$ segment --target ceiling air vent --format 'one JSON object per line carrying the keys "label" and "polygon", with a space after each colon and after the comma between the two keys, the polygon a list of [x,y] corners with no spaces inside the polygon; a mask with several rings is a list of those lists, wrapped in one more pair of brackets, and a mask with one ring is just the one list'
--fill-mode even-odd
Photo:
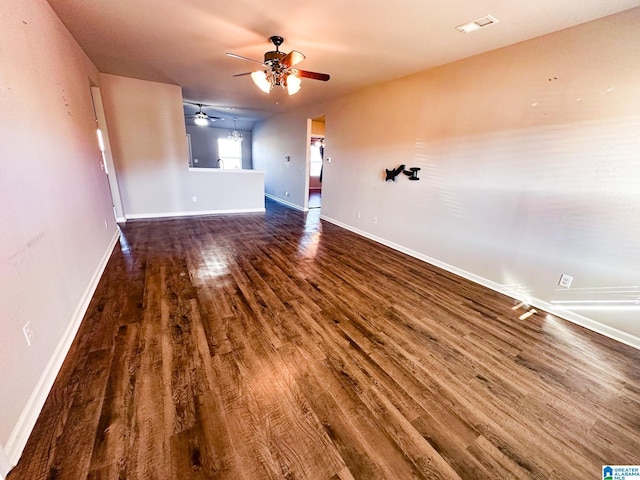
{"label": "ceiling air vent", "polygon": [[472,22],[460,25],[455,28],[464,33],[468,33],[470,32],[499,22],[498,20],[490,15],[485,16],[477,19]]}

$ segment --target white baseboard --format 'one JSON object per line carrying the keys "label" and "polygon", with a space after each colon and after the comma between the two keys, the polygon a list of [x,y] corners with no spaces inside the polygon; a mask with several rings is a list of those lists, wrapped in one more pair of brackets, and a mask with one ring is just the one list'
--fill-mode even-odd
{"label": "white baseboard", "polygon": [[234,209],[212,210],[193,211],[181,212],[148,213],[134,214],[127,214],[125,219],[142,219],[163,218],[182,217],[208,215],[227,214],[250,213],[264,213],[266,208],[251,208],[249,209]]}
{"label": "white baseboard", "polygon": [[126,223],[127,220],[126,217],[116,217],[116,223]]}
{"label": "white baseboard", "polygon": [[5,480],[5,479],[9,472],[11,468],[11,465],[5,453],[4,449],[0,443],[0,480]]}
{"label": "white baseboard", "polygon": [[265,193],[265,196],[270,199],[276,202],[303,212],[308,210],[309,209],[306,210],[302,207],[298,205],[292,203],[275,196],[267,193]]}
{"label": "white baseboard", "polygon": [[[320,218],[371,240],[418,259],[493,290],[520,301],[522,300],[514,290],[482,277],[400,245],[341,222],[321,214]],[[571,311],[562,308],[540,299],[528,297],[527,304],[553,314],[554,315],[615,340],[640,350],[640,338]]]}
{"label": "white baseboard", "polygon": [[118,240],[120,231],[117,229],[107,248],[71,318],[71,320],[56,347],[30,397],[7,441],[4,451],[10,467],[15,466],[19,459],[56,378],[78,330],[109,259]]}

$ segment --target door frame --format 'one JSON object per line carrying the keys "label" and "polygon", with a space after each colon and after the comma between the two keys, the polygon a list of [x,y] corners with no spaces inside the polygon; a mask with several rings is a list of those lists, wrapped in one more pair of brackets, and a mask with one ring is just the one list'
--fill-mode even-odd
{"label": "door frame", "polygon": [[[325,136],[326,130],[321,134],[313,133],[313,121],[321,119],[323,120],[326,128],[326,114],[307,119],[307,129],[305,150],[306,154],[306,164],[304,186],[304,211],[309,211],[309,196],[310,174],[311,143],[312,138],[317,137],[327,138]],[[324,158],[323,163],[324,165]]]}
{"label": "door frame", "polygon": [[103,103],[100,88],[91,84],[91,94],[96,118],[97,126],[100,130],[103,138],[104,150],[103,154],[111,196],[113,204],[115,219],[118,223],[126,222],[126,215],[120,193],[116,170],[112,154]]}

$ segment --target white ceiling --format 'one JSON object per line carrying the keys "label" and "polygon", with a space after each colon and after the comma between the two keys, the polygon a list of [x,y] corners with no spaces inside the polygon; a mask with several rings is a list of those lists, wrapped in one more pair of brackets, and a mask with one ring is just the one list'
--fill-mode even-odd
{"label": "white ceiling", "polygon": [[[228,118],[233,116],[251,121],[282,111],[336,96],[386,80],[400,77],[638,6],[640,0],[450,0],[436,2],[432,0],[327,0],[321,1],[284,0],[47,0],[101,72],[181,85],[185,99],[218,107],[206,112]],[[249,76],[233,78],[233,74],[254,70],[257,65],[225,56],[226,51],[262,61],[264,52],[274,48],[267,38],[278,34],[286,38],[281,51],[299,50],[308,57],[299,68],[331,74],[330,82],[303,79],[301,92],[290,97],[280,88],[266,95],[254,85]],[[499,23],[468,34],[455,30],[456,25],[472,21],[488,14],[497,18]]]}

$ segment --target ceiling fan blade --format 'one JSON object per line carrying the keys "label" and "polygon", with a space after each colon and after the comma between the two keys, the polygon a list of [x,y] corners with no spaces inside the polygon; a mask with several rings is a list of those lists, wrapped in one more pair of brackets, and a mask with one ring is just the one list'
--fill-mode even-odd
{"label": "ceiling fan blade", "polygon": [[249,75],[252,75],[250,74],[254,72],[244,72],[246,73],[242,73],[233,75],[233,77],[237,77]]}
{"label": "ceiling fan blade", "polygon": [[308,78],[323,81],[327,81],[330,79],[330,75],[328,74],[308,71],[296,69],[293,70],[294,74],[302,78]]}
{"label": "ceiling fan blade", "polygon": [[299,51],[293,50],[284,57],[279,62],[287,68],[290,68],[295,65],[301,62],[307,57]]}
{"label": "ceiling fan blade", "polygon": [[252,62],[255,63],[265,66],[263,62],[258,61],[239,55],[231,53],[226,53],[227,56],[234,58]]}

